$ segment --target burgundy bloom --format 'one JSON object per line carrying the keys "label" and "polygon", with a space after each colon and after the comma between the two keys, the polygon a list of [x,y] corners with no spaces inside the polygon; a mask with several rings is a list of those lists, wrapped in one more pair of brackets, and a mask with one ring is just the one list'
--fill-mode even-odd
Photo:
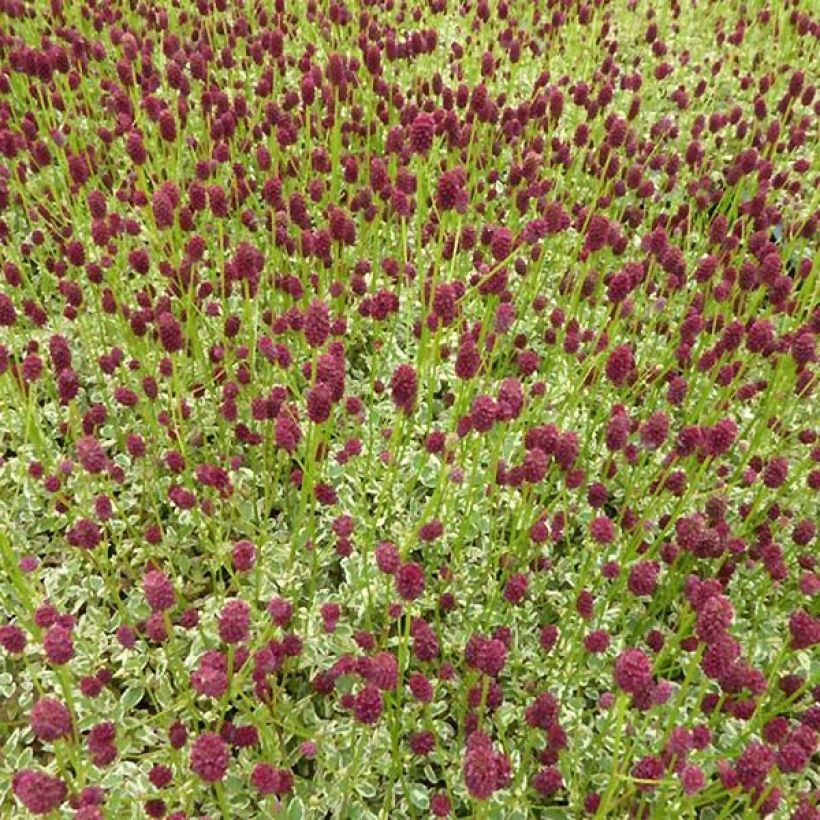
{"label": "burgundy bloom", "polygon": [[652,662],[644,653],[636,649],[627,649],[618,656],[615,663],[614,674],[616,684],[624,691],[636,695],[650,688],[653,684],[652,675]]}
{"label": "burgundy bloom", "polygon": [[227,643],[238,643],[247,639],[249,633],[250,617],[250,607],[245,601],[238,599],[232,599],[225,604],[218,619],[218,631],[220,639]]}
{"label": "burgundy bloom", "polygon": [[66,784],[60,779],[42,772],[26,768],[15,773],[12,779],[12,790],[15,796],[30,813],[37,815],[45,815],[55,810],[65,801],[68,791]]}
{"label": "burgundy bloom", "polygon": [[410,128],[409,139],[411,147],[414,153],[425,154],[429,151],[432,146],[433,140],[435,133],[435,123],[432,117],[426,114],[418,114],[414,120]]}
{"label": "burgundy bloom", "polygon": [[106,467],[108,463],[108,459],[102,446],[93,436],[87,435],[77,440],[75,447],[78,460],[86,471],[90,473],[95,474],[102,472]]}
{"label": "burgundy bloom", "polygon": [[74,655],[74,649],[71,631],[60,624],[56,624],[49,628],[43,639],[43,648],[49,662],[55,665],[61,665],[67,663]]}
{"label": "burgundy bloom", "polygon": [[356,720],[364,724],[371,725],[376,723],[381,715],[383,710],[383,703],[381,691],[375,686],[369,685],[363,688],[355,697],[352,706]]}
{"label": "burgundy bloom", "polygon": [[332,395],[328,386],[322,383],[318,383],[311,387],[307,394],[307,410],[308,416],[313,423],[320,424],[327,420],[330,416],[332,405]]}
{"label": "burgundy bloom", "polygon": [[53,698],[41,697],[32,708],[29,717],[31,728],[39,739],[47,742],[51,742],[60,738],[70,736],[72,731],[72,720],[70,711],[63,703]]}
{"label": "burgundy bloom", "polygon": [[411,365],[403,364],[397,367],[392,376],[390,383],[393,401],[396,406],[406,414],[412,413],[415,404],[417,391],[417,378],[415,370]]}
{"label": "burgundy bloom", "polygon": [[190,765],[193,772],[205,782],[212,783],[222,780],[227,772],[229,764],[229,750],[227,744],[220,735],[206,731],[197,737],[192,745],[190,755]]}
{"label": "burgundy bloom", "polygon": [[619,386],[625,384],[633,373],[635,367],[634,356],[631,346],[627,344],[623,344],[613,349],[607,360],[605,369],[607,378],[615,384]]}
{"label": "burgundy bloom", "polygon": [[479,800],[486,800],[499,789],[504,787],[509,780],[510,774],[508,760],[501,754],[495,751],[489,738],[481,732],[472,732],[467,741],[467,748],[463,766],[464,778],[468,791],[473,798]]}
{"label": "burgundy bloom", "polygon": [[411,601],[419,597],[424,590],[425,584],[424,573],[422,567],[418,564],[414,562],[407,562],[399,567],[395,574],[395,585],[397,593],[405,600]]}
{"label": "burgundy bloom", "polygon": [[328,307],[324,302],[317,300],[313,300],[306,311],[303,324],[303,332],[310,347],[315,348],[322,347],[330,334],[330,315]]}
{"label": "burgundy bloom", "polygon": [[598,516],[590,523],[590,533],[593,539],[600,544],[608,544],[613,542],[616,534],[614,526],[611,520],[605,516]]}
{"label": "burgundy bloom", "polygon": [[283,795],[289,793],[293,787],[293,773],[287,769],[278,768],[266,763],[258,763],[251,772],[251,783],[255,790],[263,794],[270,794]]}
{"label": "burgundy bloom", "polygon": [[176,598],[173,584],[165,574],[159,570],[151,569],[143,576],[142,588],[149,605],[154,612],[161,612],[173,608]]}
{"label": "burgundy bloom", "polygon": [[656,788],[657,784],[664,776],[666,767],[660,758],[652,755],[648,755],[640,759],[633,768],[632,773],[633,777],[638,781],[637,788],[641,791],[650,791]]}
{"label": "burgundy bloom", "polygon": [[382,542],[377,545],[375,552],[375,559],[380,571],[386,574],[391,575],[395,574],[401,565],[400,553],[395,545],[389,542]]}

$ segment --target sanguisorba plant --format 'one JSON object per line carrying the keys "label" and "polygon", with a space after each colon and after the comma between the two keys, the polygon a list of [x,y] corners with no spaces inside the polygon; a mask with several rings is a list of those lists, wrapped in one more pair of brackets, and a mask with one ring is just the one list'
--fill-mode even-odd
{"label": "sanguisorba plant", "polygon": [[820,462],[817,335],[820,330],[818,6],[807,0],[304,0],[0,0],[0,815],[99,818],[639,818],[817,817],[820,708],[817,527]]}

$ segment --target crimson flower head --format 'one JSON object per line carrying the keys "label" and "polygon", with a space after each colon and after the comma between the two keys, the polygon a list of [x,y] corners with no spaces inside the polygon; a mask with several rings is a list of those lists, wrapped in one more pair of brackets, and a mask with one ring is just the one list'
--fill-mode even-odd
{"label": "crimson flower head", "polygon": [[12,777],[12,790],[15,796],[30,813],[37,815],[46,815],[55,810],[65,801],[68,793],[67,786],[61,779],[33,769],[27,768],[19,771]]}
{"label": "crimson flower head", "polygon": [[143,576],[142,587],[147,601],[153,612],[161,612],[173,608],[176,596],[172,583],[165,573],[155,569],[151,569]]}
{"label": "crimson flower head", "polygon": [[397,367],[392,376],[390,384],[391,388],[393,403],[408,416],[413,411],[415,404],[417,392],[417,377],[415,369],[411,366],[407,364],[402,364]]}
{"label": "crimson flower head", "polygon": [[324,344],[330,334],[330,315],[328,307],[323,301],[317,300],[313,300],[306,311],[303,324],[303,332],[308,345],[313,348],[319,348]]}
{"label": "crimson flower head", "polygon": [[218,630],[220,639],[227,643],[238,643],[248,638],[250,621],[250,607],[244,600],[234,599],[227,602],[223,608],[218,620]]}
{"label": "crimson flower head", "polygon": [[36,736],[42,741],[51,742],[63,737],[69,737],[72,731],[72,720],[70,711],[61,701],[48,697],[42,697],[35,703],[30,713],[30,724]]}
{"label": "crimson flower head", "polygon": [[414,562],[408,562],[401,565],[395,573],[395,584],[397,593],[405,600],[411,601],[419,597],[423,592],[425,585],[424,572],[422,567],[418,564]]}
{"label": "crimson flower head", "polygon": [[650,688],[653,684],[652,673],[652,661],[639,649],[627,649],[619,655],[616,660],[614,672],[615,681],[619,688],[628,693],[636,695]]}
{"label": "crimson flower head", "polygon": [[229,750],[227,744],[220,735],[213,732],[206,731],[197,737],[192,744],[190,755],[190,763],[191,769],[199,778],[208,783],[214,783],[222,780],[227,772],[229,764]]}
{"label": "crimson flower head", "polygon": [[429,114],[418,114],[414,120],[410,128],[409,139],[411,148],[415,154],[424,154],[428,153],[433,143],[433,139],[435,135],[435,121]]}

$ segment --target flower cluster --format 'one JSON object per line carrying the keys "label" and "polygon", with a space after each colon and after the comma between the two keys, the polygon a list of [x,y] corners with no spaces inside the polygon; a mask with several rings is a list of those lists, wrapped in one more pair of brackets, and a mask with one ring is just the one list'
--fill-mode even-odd
{"label": "flower cluster", "polygon": [[470,817],[818,817],[817,768],[820,690],[810,672],[820,640],[817,497],[820,486],[817,145],[820,17],[808,0],[733,3],[704,0],[407,0],[369,3],[199,0],[159,3],[1,0],[0,52],[0,692],[2,817]]}

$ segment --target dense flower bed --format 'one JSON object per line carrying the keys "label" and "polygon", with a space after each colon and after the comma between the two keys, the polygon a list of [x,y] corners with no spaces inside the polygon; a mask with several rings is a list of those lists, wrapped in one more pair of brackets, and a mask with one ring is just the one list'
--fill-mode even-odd
{"label": "dense flower bed", "polygon": [[1,0],[0,26],[0,815],[92,818],[362,818],[817,817],[820,714],[817,526],[820,462],[817,334],[820,329],[817,6],[808,2],[672,0],[381,0],[377,2]]}

